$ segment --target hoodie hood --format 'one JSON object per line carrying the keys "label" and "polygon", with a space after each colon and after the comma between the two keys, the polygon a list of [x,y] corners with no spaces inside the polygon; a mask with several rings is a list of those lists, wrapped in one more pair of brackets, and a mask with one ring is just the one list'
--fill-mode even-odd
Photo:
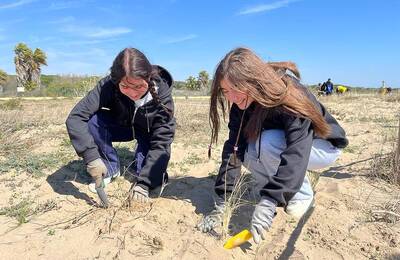
{"label": "hoodie hood", "polygon": [[155,80],[156,84],[158,88],[158,94],[161,100],[162,100],[171,95],[172,91],[173,81],[173,79],[171,75],[166,69],[161,66],[157,65],[153,65],[153,69],[154,67],[157,71],[159,74],[152,79]]}
{"label": "hoodie hood", "polygon": [[172,87],[173,83],[173,79],[171,75],[166,69],[159,65],[153,65],[153,68],[157,69],[159,76],[166,82],[169,87]]}

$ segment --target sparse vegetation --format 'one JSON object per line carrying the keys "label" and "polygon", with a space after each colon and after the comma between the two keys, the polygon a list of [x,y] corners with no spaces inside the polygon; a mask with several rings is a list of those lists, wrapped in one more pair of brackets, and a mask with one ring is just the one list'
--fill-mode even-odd
{"label": "sparse vegetation", "polygon": [[231,220],[234,215],[240,207],[246,204],[250,204],[250,202],[244,200],[243,197],[251,182],[248,177],[248,173],[244,171],[236,180],[232,192],[229,196],[225,196],[225,208],[224,213],[222,219],[222,238],[225,239],[231,235],[230,228]]}
{"label": "sparse vegetation", "polygon": [[8,76],[6,72],[0,69],[0,86],[2,86],[7,82],[8,78]]}
{"label": "sparse vegetation", "polygon": [[51,169],[61,164],[66,162],[67,158],[63,158],[62,154],[54,153],[55,154],[39,155],[30,155],[16,156],[12,156],[8,157],[5,161],[3,161],[0,167],[0,173],[4,173],[8,172],[12,170],[16,171],[18,173],[24,172],[35,178],[43,177],[45,176],[44,169]]}
{"label": "sparse vegetation", "polygon": [[392,144],[392,149],[389,153],[385,154],[381,153],[379,154],[375,154],[374,159],[371,165],[371,176],[374,177],[380,178],[392,184],[400,186],[400,118],[399,121],[398,136]]}
{"label": "sparse vegetation", "polygon": [[28,218],[33,212],[31,207],[32,203],[32,201],[28,199],[25,199],[14,205],[12,205],[8,207],[4,207],[0,209],[0,215],[3,215],[14,218],[16,219],[19,225],[23,224],[27,222],[28,222]]}
{"label": "sparse vegetation", "polygon": [[18,98],[14,98],[9,100],[2,102],[4,103],[0,103],[0,110],[20,110],[22,107],[21,100]]}
{"label": "sparse vegetation", "polygon": [[[96,207],[97,196],[88,191],[87,184],[90,180],[87,175],[85,165],[75,154],[65,129],[65,118],[78,99],[24,100],[1,101],[0,118],[0,189],[2,196],[0,203],[0,218],[4,224],[0,228],[2,243],[13,242],[3,247],[15,250],[25,250],[26,246],[32,246],[32,237],[38,243],[46,243],[46,249],[59,247],[61,241],[67,250],[76,250],[71,243],[63,243],[74,231],[82,237],[78,246],[88,248],[78,258],[117,258],[124,259],[146,257],[161,259],[168,258],[213,258],[215,251],[223,258],[252,259],[279,258],[298,223],[278,208],[278,217],[274,219],[274,227],[268,232],[267,241],[256,248],[254,244],[242,250],[222,251],[223,240],[195,231],[194,227],[211,206],[207,198],[212,193],[215,177],[219,169],[222,145],[228,130],[226,124],[222,126],[219,144],[213,147],[211,160],[206,159],[210,132],[208,121],[208,98],[175,98],[177,129],[172,149],[171,162],[168,169],[170,181],[160,198],[158,192],[151,191],[152,203],[144,205],[136,203],[130,208],[122,207],[131,184],[127,175],[117,179],[106,188],[112,207],[106,210]],[[307,173],[317,192],[315,209],[297,240],[296,249],[310,259],[315,258],[314,252],[325,252],[327,257],[350,259],[381,259],[385,255],[397,255],[399,242],[399,187],[379,179],[364,178],[371,170],[370,159],[375,154],[388,155],[396,150],[394,145],[397,141],[398,107],[396,102],[386,101],[387,97],[369,93],[358,94],[354,91],[344,96],[321,97],[322,101],[343,125],[350,139],[350,145],[332,168]],[[228,203],[228,211],[224,218],[224,227],[218,235],[229,236],[248,226],[254,201],[248,202],[240,191]],[[120,156],[123,171],[134,160],[135,142],[114,144]],[[35,254],[45,258],[50,258],[51,251],[44,251],[39,247],[31,247],[29,254]],[[42,78],[43,92],[56,81],[55,76]],[[390,167],[388,161],[375,167],[375,172],[379,174]],[[242,185],[246,186],[249,175],[243,173]],[[3,257],[12,258],[10,251],[2,251]],[[24,236],[21,242],[14,238],[17,234]],[[271,251],[267,245],[275,245]]]}
{"label": "sparse vegetation", "polygon": [[0,215],[4,215],[8,217],[15,218],[20,226],[21,225],[28,222],[30,218],[35,215],[53,210],[57,208],[57,204],[51,200],[47,201],[44,203],[35,205],[34,201],[28,197],[29,198],[24,198],[19,202],[15,204],[6,207],[0,208]]}

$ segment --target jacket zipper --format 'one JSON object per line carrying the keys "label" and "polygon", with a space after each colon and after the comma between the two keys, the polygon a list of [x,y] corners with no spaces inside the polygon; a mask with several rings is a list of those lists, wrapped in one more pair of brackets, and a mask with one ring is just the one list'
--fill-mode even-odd
{"label": "jacket zipper", "polygon": [[150,132],[149,125],[149,121],[147,111],[147,106],[145,107],[146,113],[146,115],[145,115],[147,123],[147,130],[149,134]]}
{"label": "jacket zipper", "polygon": [[133,135],[133,138],[135,138],[135,132],[134,125],[134,121],[136,114],[136,113],[138,109],[139,108],[135,106],[135,108],[132,118],[131,122]]}

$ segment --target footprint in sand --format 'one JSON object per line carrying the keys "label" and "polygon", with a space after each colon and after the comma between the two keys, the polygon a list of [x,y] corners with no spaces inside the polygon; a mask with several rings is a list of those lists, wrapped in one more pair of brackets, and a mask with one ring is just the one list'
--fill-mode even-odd
{"label": "footprint in sand", "polygon": [[339,187],[337,183],[335,182],[329,181],[331,182],[321,183],[316,190],[316,192],[321,193],[327,193],[329,194],[334,193],[338,193],[339,191]]}

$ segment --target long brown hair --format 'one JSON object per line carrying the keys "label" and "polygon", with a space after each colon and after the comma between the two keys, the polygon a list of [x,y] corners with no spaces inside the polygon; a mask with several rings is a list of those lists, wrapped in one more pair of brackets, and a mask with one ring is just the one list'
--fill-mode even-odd
{"label": "long brown hair", "polygon": [[[268,112],[268,108],[274,108],[280,106],[284,112],[292,114],[299,117],[311,119],[312,123],[316,135],[323,138],[329,136],[330,128],[321,113],[298,85],[298,81],[294,77],[300,78],[300,74],[295,64],[291,62],[265,62],[249,49],[245,48],[236,48],[228,53],[220,62],[217,67],[212,83],[209,116],[210,123],[212,130],[211,142],[217,142],[220,125],[220,116],[218,112],[218,105],[221,109],[224,120],[229,105],[222,92],[220,84],[221,80],[225,79],[230,82],[233,88],[246,93],[256,101],[256,108],[252,113],[244,131],[248,139],[253,140],[257,138],[260,133],[263,122]],[[289,70],[294,76],[287,74]]]}

